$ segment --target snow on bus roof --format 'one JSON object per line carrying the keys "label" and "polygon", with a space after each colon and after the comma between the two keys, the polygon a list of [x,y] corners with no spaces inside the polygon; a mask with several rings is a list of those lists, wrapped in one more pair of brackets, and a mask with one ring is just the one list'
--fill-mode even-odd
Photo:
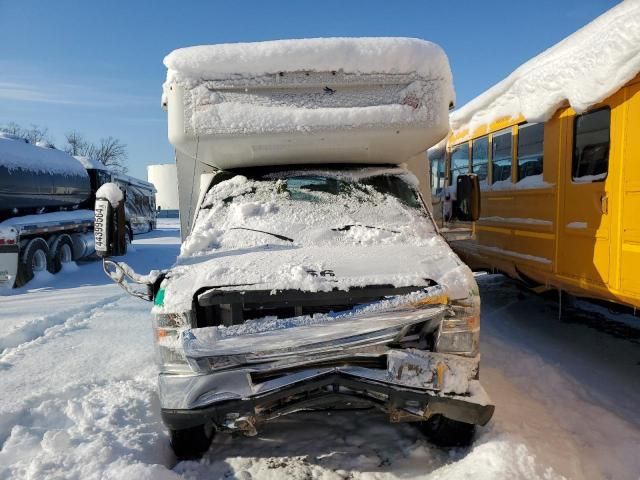
{"label": "snow on bus roof", "polygon": [[87,177],[86,171],[81,164],[72,157],[63,151],[48,147],[36,146],[22,138],[0,132],[0,167],[6,168],[10,173],[15,170],[24,170],[36,173],[44,173]]}
{"label": "snow on bus roof", "polygon": [[628,0],[619,4],[557,44],[522,65],[502,81],[451,114],[451,124],[454,132],[466,131],[470,134],[477,128],[502,118],[517,118],[521,113],[528,122],[547,121],[566,101],[579,114],[614,93],[640,72],[640,0]]}
{"label": "snow on bus roof", "polygon": [[421,39],[392,37],[367,37],[363,38],[327,38],[293,39],[258,42],[194,46],[175,50],[165,57],[164,63],[167,68],[167,83],[209,80],[247,75],[256,76],[284,71],[311,71],[320,72],[341,70],[347,73],[372,73],[403,74],[416,73],[424,77],[452,79],[447,57],[439,45]]}

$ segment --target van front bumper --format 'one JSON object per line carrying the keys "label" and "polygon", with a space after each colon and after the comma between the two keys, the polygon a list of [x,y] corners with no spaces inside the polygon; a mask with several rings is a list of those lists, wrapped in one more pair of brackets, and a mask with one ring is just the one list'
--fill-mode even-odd
{"label": "van front bumper", "polygon": [[320,365],[286,372],[258,372],[254,369],[243,368],[198,375],[161,373],[159,377],[159,386],[162,419],[168,428],[177,430],[211,422],[218,430],[241,431],[250,434],[255,433],[256,426],[267,421],[296,411],[334,407],[347,408],[374,407],[388,414],[391,422],[423,421],[434,415],[440,414],[450,419],[472,424],[485,425],[493,415],[494,407],[477,378],[478,357],[466,358],[455,355],[409,350],[389,350],[378,358],[378,369],[371,365],[372,357],[368,358],[366,367],[355,365],[324,367]]}

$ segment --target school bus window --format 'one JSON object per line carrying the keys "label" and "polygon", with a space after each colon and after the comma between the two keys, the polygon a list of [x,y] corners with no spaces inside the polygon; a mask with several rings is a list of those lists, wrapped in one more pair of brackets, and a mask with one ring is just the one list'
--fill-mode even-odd
{"label": "school bus window", "polygon": [[543,122],[542,123],[528,124],[520,125],[518,131],[518,156],[517,160],[518,172],[518,181],[530,176],[542,175],[543,171],[543,148],[544,126]]}
{"label": "school bus window", "polygon": [[602,109],[576,116],[574,122],[574,146],[572,168],[572,177],[574,182],[581,183],[587,183],[599,181],[603,181],[606,177],[608,169],[610,138],[610,108]]}
{"label": "school bus window", "polygon": [[488,137],[486,136],[473,140],[472,149],[472,172],[478,175],[479,181],[484,181],[487,179],[488,169],[488,156],[489,150]]}
{"label": "school bus window", "polygon": [[437,149],[428,153],[430,164],[431,174],[430,172],[431,180],[431,192],[434,194],[439,194],[444,186],[445,176],[445,149]]}
{"label": "school bus window", "polygon": [[469,146],[467,142],[451,147],[451,170],[450,185],[456,185],[458,175],[469,173]]}
{"label": "school bus window", "polygon": [[512,148],[512,134],[510,130],[509,131],[493,135],[492,144],[492,182],[506,181],[510,180],[511,176]]}

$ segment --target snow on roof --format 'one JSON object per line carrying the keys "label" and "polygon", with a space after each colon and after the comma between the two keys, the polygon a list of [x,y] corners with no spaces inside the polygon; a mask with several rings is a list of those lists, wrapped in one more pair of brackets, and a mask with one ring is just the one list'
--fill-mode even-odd
{"label": "snow on roof", "polygon": [[25,140],[11,135],[0,133],[0,167],[8,168],[9,172],[16,170],[25,170],[40,173],[59,174],[71,176],[81,176],[86,177],[87,173],[83,166],[72,157],[65,152],[52,148],[45,148],[32,145]]}
{"label": "snow on roof", "polygon": [[504,117],[514,118],[521,114],[530,122],[546,121],[567,101],[576,112],[580,113],[611,95],[640,72],[640,0],[628,0],[621,3],[557,44],[522,65],[506,78],[450,115],[453,132],[465,129],[470,133],[479,127]]}
{"label": "snow on roof", "polygon": [[416,73],[427,78],[451,78],[448,60],[442,49],[434,43],[414,38],[371,38],[328,38],[294,39],[260,42],[194,46],[175,50],[165,57],[164,63],[167,68],[167,83],[194,80],[217,79],[245,74],[255,76],[283,71],[310,71],[321,72],[342,70],[347,73],[377,73],[400,74]]}
{"label": "snow on roof", "polygon": [[108,170],[106,166],[97,160],[91,158],[86,156],[74,156],[74,158],[80,162],[85,169]]}

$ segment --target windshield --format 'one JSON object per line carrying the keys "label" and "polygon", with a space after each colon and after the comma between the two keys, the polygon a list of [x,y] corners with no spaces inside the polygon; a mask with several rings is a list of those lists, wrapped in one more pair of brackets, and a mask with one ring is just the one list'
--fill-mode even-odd
{"label": "windshield", "polygon": [[326,246],[342,244],[372,244],[426,241],[433,236],[434,230],[413,185],[416,179],[402,169],[363,169],[356,171],[299,171],[273,172],[250,176],[223,172],[216,175],[198,213],[193,230],[182,246],[181,256],[201,255],[214,251],[280,245],[287,249],[297,246]]}

